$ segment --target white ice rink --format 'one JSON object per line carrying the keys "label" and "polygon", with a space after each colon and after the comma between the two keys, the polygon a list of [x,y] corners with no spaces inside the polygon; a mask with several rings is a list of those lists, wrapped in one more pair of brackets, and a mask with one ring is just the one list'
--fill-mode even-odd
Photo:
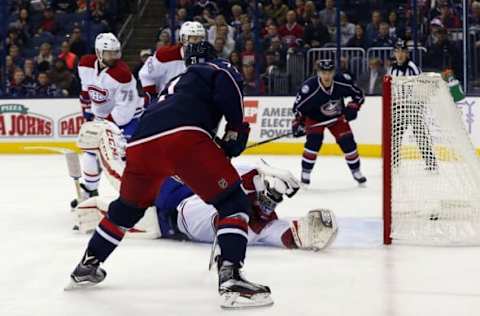
{"label": "white ice rink", "polygon": [[[134,316],[147,316],[196,315],[209,316],[231,314],[239,315],[400,316],[480,315],[480,248],[383,246],[381,242],[381,162],[374,159],[363,159],[363,170],[368,179],[368,188],[358,188],[351,178],[343,159],[319,157],[310,191],[297,194],[292,200],[287,200],[279,209],[280,216],[300,216],[312,208],[327,207],[336,213],[340,226],[339,237],[331,249],[318,253],[257,247],[248,249],[245,273],[250,280],[270,285],[275,303],[271,308],[243,311],[224,311],[219,308],[216,287],[216,274],[207,272],[209,245],[170,241],[126,239],[106,263],[107,278],[99,287],[73,292],[63,292],[69,275],[84,251],[89,236],[73,234],[68,204],[74,194],[74,187],[67,175],[65,159],[59,155],[45,156],[0,156],[0,316]],[[300,157],[267,156],[269,164],[299,172]],[[100,188],[102,193],[113,193],[105,181]],[[246,156],[240,160],[253,161],[258,157]]]}

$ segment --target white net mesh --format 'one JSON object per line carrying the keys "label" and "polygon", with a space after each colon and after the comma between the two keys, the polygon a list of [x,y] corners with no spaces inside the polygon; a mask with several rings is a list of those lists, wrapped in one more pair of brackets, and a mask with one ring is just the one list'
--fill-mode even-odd
{"label": "white net mesh", "polygon": [[447,85],[438,74],[425,74],[415,77],[397,77],[392,79],[392,130],[391,193],[392,231],[391,236],[393,240],[417,244],[480,244],[480,164],[469,136],[464,126],[461,110],[457,108],[451,96]]}

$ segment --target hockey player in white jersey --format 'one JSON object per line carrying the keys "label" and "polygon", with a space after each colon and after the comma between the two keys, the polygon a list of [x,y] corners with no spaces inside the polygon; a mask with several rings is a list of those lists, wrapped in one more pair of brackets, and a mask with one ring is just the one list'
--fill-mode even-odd
{"label": "hockey player in white jersey", "polygon": [[183,59],[184,53],[183,48],[185,44],[199,42],[205,38],[205,29],[201,23],[194,21],[187,21],[182,24],[179,33],[179,43],[175,45],[171,45],[162,47],[157,50],[154,55],[148,58],[142,67],[139,72],[139,78],[141,82],[144,93],[150,100],[154,100],[170,80],[181,73],[186,69],[185,63]]}
{"label": "hockey player in white jersey", "polygon": [[[242,187],[252,202],[252,215],[249,220],[248,235],[248,245],[259,245],[289,248],[296,248],[317,250],[326,248],[336,238],[337,226],[333,212],[323,209],[310,211],[306,216],[294,219],[280,219],[275,211],[278,204],[282,202],[285,195],[291,197],[296,193],[300,185],[298,180],[288,171],[269,166],[264,163],[254,164],[233,164],[242,178]],[[213,242],[216,232],[217,211],[213,206],[205,203],[187,187],[173,178],[169,178],[163,185],[155,202],[155,206],[148,209],[146,218],[130,231],[129,236],[153,238],[181,239],[202,242]],[[123,152],[122,148],[124,144],[120,131],[110,123],[105,124],[92,122],[82,127],[79,143],[80,148],[96,148],[101,157],[107,177],[117,191],[119,187],[119,180],[124,168],[124,163],[120,155],[113,154]],[[110,199],[103,197],[93,197],[81,203],[74,209],[75,225],[81,232],[88,233],[93,231],[107,210]],[[89,125],[95,125],[95,132],[86,131]],[[91,138],[92,133],[100,135],[99,139]]]}
{"label": "hockey player in white jersey", "polygon": [[[80,101],[82,105],[82,111],[87,121],[96,121],[107,120],[112,122],[120,128],[127,139],[133,132],[138,122],[137,118],[143,113],[144,98],[139,97],[136,87],[136,81],[126,63],[121,60],[121,45],[118,39],[111,33],[101,33],[95,39],[95,55],[86,55],[81,58],[78,67],[82,90],[80,96]],[[83,176],[81,187],[83,196],[79,200],[98,195],[97,189],[100,178],[100,169],[96,153],[85,147],[85,153],[82,158]],[[72,202],[72,208],[78,203],[77,199]]]}

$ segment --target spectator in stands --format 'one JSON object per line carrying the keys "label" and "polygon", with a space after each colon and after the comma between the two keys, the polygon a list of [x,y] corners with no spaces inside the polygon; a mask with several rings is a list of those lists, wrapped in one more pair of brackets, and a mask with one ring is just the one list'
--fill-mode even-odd
{"label": "spectator in stands", "polygon": [[289,10],[286,16],[287,23],[281,27],[278,31],[281,38],[287,47],[299,47],[299,40],[303,38],[304,30],[302,26],[298,24],[295,11]]}
{"label": "spectator in stands", "polygon": [[53,9],[58,13],[73,13],[78,9],[77,2],[78,1],[72,0],[52,0],[51,4]]}
{"label": "spectator in stands", "polygon": [[280,36],[278,32],[278,27],[273,23],[274,24],[270,24],[267,29],[267,33],[263,36],[263,50],[267,50],[270,46],[271,44],[271,40],[274,38],[280,38]]}
{"label": "spectator in stands", "polygon": [[395,39],[391,38],[390,36],[388,23],[384,22],[383,22],[381,23],[380,23],[378,35],[375,39],[372,44],[372,47],[393,47],[394,41]]}
{"label": "spectator in stands", "polygon": [[302,16],[302,19],[306,26],[312,23],[311,18],[312,20],[313,15],[317,14],[318,15],[315,4],[313,1],[308,1],[305,3],[304,12]]}
{"label": "spectator in stands", "polygon": [[444,28],[440,28],[437,32],[436,30],[437,41],[427,46],[427,54],[424,60],[424,65],[429,68],[436,71],[441,71],[446,68],[452,68],[456,74],[460,73],[459,61],[461,61],[461,59],[457,52],[459,51],[457,48],[448,38],[447,30]]}
{"label": "spectator in stands", "polygon": [[[233,41],[234,35],[234,29],[226,23],[225,17],[222,15],[218,15],[215,19],[215,25],[211,26],[208,30],[208,41],[213,44],[214,44],[214,40],[219,36],[219,34],[223,34],[221,30],[223,26],[227,28],[227,33],[226,35],[228,38],[225,39],[226,44],[229,40]],[[223,37],[223,35],[220,35],[220,37]]]}
{"label": "spectator in stands", "polygon": [[341,43],[342,45],[346,45],[355,35],[355,26],[354,24],[349,22],[347,15],[343,12],[340,12],[341,33]]}
{"label": "spectator in stands", "polygon": [[364,29],[362,25],[358,23],[355,27],[355,34],[353,38],[345,45],[348,47],[357,47],[365,49],[368,47],[366,41]]}
{"label": "spectator in stands", "polygon": [[34,87],[36,75],[36,71],[34,61],[31,59],[26,59],[23,68],[25,77],[24,84],[29,90],[33,89]]}
{"label": "spectator in stands", "polygon": [[78,27],[74,27],[71,34],[69,42],[70,46],[70,51],[76,55],[80,58],[84,55],[87,54],[87,46],[86,42],[82,39],[81,33],[81,29]]}
{"label": "spectator in stands", "polygon": [[245,41],[245,46],[242,52],[240,53],[242,64],[245,65],[249,63],[253,64],[258,63],[260,62],[259,57],[256,53],[255,51],[254,42],[252,39]]}
{"label": "spectator in stands", "polygon": [[429,13],[429,20],[431,20],[437,17],[441,14],[441,9],[439,8],[443,5],[448,5],[448,0],[437,0],[432,3],[433,5],[433,9],[432,7]]}
{"label": "spectator in stands", "polygon": [[333,0],[326,0],[325,3],[325,9],[321,10],[319,13],[320,19],[323,25],[327,26],[330,30],[331,29],[335,28],[336,20],[336,12],[335,1]]}
{"label": "spectator in stands", "polygon": [[460,28],[461,26],[461,22],[459,17],[455,15],[449,7],[448,4],[444,4],[440,6],[440,15],[436,17],[441,20],[444,27],[449,28]]}
{"label": "spectator in stands", "polygon": [[230,63],[237,68],[237,69],[240,73],[242,70],[242,63],[240,55],[237,51],[234,51],[230,54],[229,59]]}
{"label": "spectator in stands", "polygon": [[202,15],[198,15],[194,18],[197,22],[198,21],[203,24],[206,30],[208,30],[211,26],[215,25],[215,19],[213,15],[210,10],[207,9],[203,10],[203,11]]}
{"label": "spectator in stands", "polygon": [[217,37],[215,40],[214,45],[215,51],[218,57],[224,58],[228,58],[229,54],[229,53],[225,46],[225,39],[221,37]]}
{"label": "spectator in stands", "polygon": [[22,8],[19,12],[19,17],[18,22],[14,23],[17,25],[16,27],[24,39],[29,39],[33,33],[32,25],[29,22],[29,13],[27,9],[26,8]]}
{"label": "spectator in stands", "polygon": [[386,72],[382,66],[380,58],[371,58],[369,61],[369,68],[368,72],[363,73],[359,78],[358,82],[358,86],[368,95],[381,95],[383,88],[383,78]]}
{"label": "spectator in stands", "polygon": [[20,50],[18,46],[16,45],[11,45],[9,49],[9,55],[11,58],[14,65],[18,67],[23,67],[24,62],[24,58],[20,55]]}
{"label": "spectator in stands", "polygon": [[17,68],[14,72],[13,79],[7,82],[6,89],[6,95],[11,96],[9,97],[23,98],[31,96],[31,91],[26,87],[24,83],[25,79],[25,75],[22,69],[21,68]]}
{"label": "spectator in stands", "polygon": [[48,75],[44,72],[40,72],[37,77],[37,80],[35,84],[34,91],[34,96],[36,97],[47,98],[58,97],[62,95],[60,89],[59,91],[55,85],[50,83],[49,80]]}
{"label": "spectator in stands", "polygon": [[63,41],[61,45],[61,52],[58,56],[58,58],[64,60],[65,63],[68,69],[72,71],[72,70],[76,69],[76,68],[78,61],[78,56],[72,52],[70,50],[70,45],[68,41]]}
{"label": "spectator in stands", "polygon": [[11,45],[15,45],[19,47],[23,47],[25,42],[25,38],[19,34],[19,30],[17,28],[13,27],[9,28],[6,40],[6,45],[9,50]]}
{"label": "spectator in stands", "polygon": [[265,93],[265,86],[262,80],[258,80],[258,85],[257,87],[257,82],[255,74],[255,68],[253,67],[253,63],[249,62],[251,63],[244,64],[243,67],[243,74],[244,84],[243,89],[244,95],[264,95]]}
{"label": "spectator in stands", "polygon": [[54,34],[56,31],[57,26],[56,23],[53,9],[49,7],[47,7],[43,12],[43,18],[40,24],[40,27],[41,31],[48,32]]}
{"label": "spectator in stands", "polygon": [[46,42],[40,45],[39,53],[36,58],[36,61],[37,65],[42,63],[45,62],[49,64],[50,66],[53,64],[54,58],[52,54],[52,49],[50,44]]}
{"label": "spectator in stands", "polygon": [[403,38],[405,34],[405,32],[403,24],[398,20],[398,16],[395,10],[391,10],[388,16],[389,34],[391,38],[399,38],[399,37]]}
{"label": "spectator in stands", "polygon": [[286,16],[288,11],[288,6],[283,3],[283,0],[272,0],[271,4],[266,6],[265,9],[265,14],[267,18],[271,18],[275,20],[277,24],[281,24],[285,23]]}
{"label": "spectator in stands", "polygon": [[12,57],[9,55],[7,55],[5,59],[6,77],[7,80],[9,80],[13,78],[13,75],[16,68],[17,68],[13,61]]}
{"label": "spectator in stands", "polygon": [[322,24],[318,13],[314,13],[311,18],[311,23],[308,24],[305,29],[304,36],[305,43],[305,47],[310,48],[316,48],[323,47],[327,43],[331,41],[330,35],[326,26]]}
{"label": "spectator in stands", "polygon": [[234,4],[231,9],[231,19],[230,26],[232,26],[235,30],[238,33],[242,31],[242,29],[243,25],[241,19],[241,15],[243,14],[243,10],[241,6],[237,4]]}
{"label": "spectator in stands", "polygon": [[380,23],[382,22],[382,18],[381,14],[379,10],[374,10],[372,13],[371,18],[371,22],[367,25],[366,30],[366,37],[367,45],[370,46],[377,37],[378,35]]}
{"label": "spectator in stands", "polygon": [[295,6],[294,10],[299,21],[300,23],[300,20],[303,24],[303,15],[305,11],[305,0],[295,0]]}
{"label": "spectator in stands", "polygon": [[179,8],[177,11],[176,17],[176,21],[175,22],[178,29],[182,24],[188,20],[188,14],[186,9],[184,8]]}
{"label": "spectator in stands", "polygon": [[469,20],[470,26],[473,30],[478,31],[480,30],[480,2],[478,1],[473,1],[471,5],[471,9],[470,22]]}
{"label": "spectator in stands", "polygon": [[197,0],[194,6],[193,7],[193,15],[195,16],[204,14],[204,10],[208,10],[214,17],[218,12],[218,8],[215,2],[216,1],[203,0]]}
{"label": "spectator in stands", "polygon": [[345,56],[341,56],[340,59],[340,70],[339,68],[340,73],[341,73],[347,77],[349,77],[352,81],[356,81],[356,76],[350,69],[349,59]]}
{"label": "spectator in stands", "polygon": [[254,35],[252,31],[252,27],[250,23],[245,23],[243,24],[242,25],[241,32],[237,37],[235,44],[236,50],[241,51],[244,47],[245,41],[249,39],[254,40]]}
{"label": "spectator in stands", "polygon": [[279,70],[279,58],[280,58],[279,54],[274,51],[270,50],[268,50],[265,54],[265,73],[262,75],[266,75],[275,69]]}
{"label": "spectator in stands", "polygon": [[159,36],[159,40],[157,41],[156,48],[157,49],[164,46],[168,46],[172,44],[171,41],[171,39],[170,32],[166,30],[162,30]]}
{"label": "spectator in stands", "polygon": [[68,96],[72,87],[72,83],[74,78],[73,75],[67,68],[64,61],[61,59],[57,59],[52,69],[47,72],[48,76],[51,82],[57,86],[62,91],[62,95]]}

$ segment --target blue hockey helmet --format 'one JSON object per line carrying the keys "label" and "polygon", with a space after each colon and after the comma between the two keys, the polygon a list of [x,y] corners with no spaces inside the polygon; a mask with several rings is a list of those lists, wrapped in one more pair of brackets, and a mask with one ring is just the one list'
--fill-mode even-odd
{"label": "blue hockey helmet", "polygon": [[317,71],[332,71],[335,69],[335,65],[333,61],[329,59],[324,59],[326,60],[318,60],[317,63]]}
{"label": "blue hockey helmet", "polygon": [[201,41],[197,43],[189,43],[185,48],[185,54],[184,59],[187,67],[194,64],[207,62],[217,58],[217,56],[214,48],[209,42],[205,41]]}

